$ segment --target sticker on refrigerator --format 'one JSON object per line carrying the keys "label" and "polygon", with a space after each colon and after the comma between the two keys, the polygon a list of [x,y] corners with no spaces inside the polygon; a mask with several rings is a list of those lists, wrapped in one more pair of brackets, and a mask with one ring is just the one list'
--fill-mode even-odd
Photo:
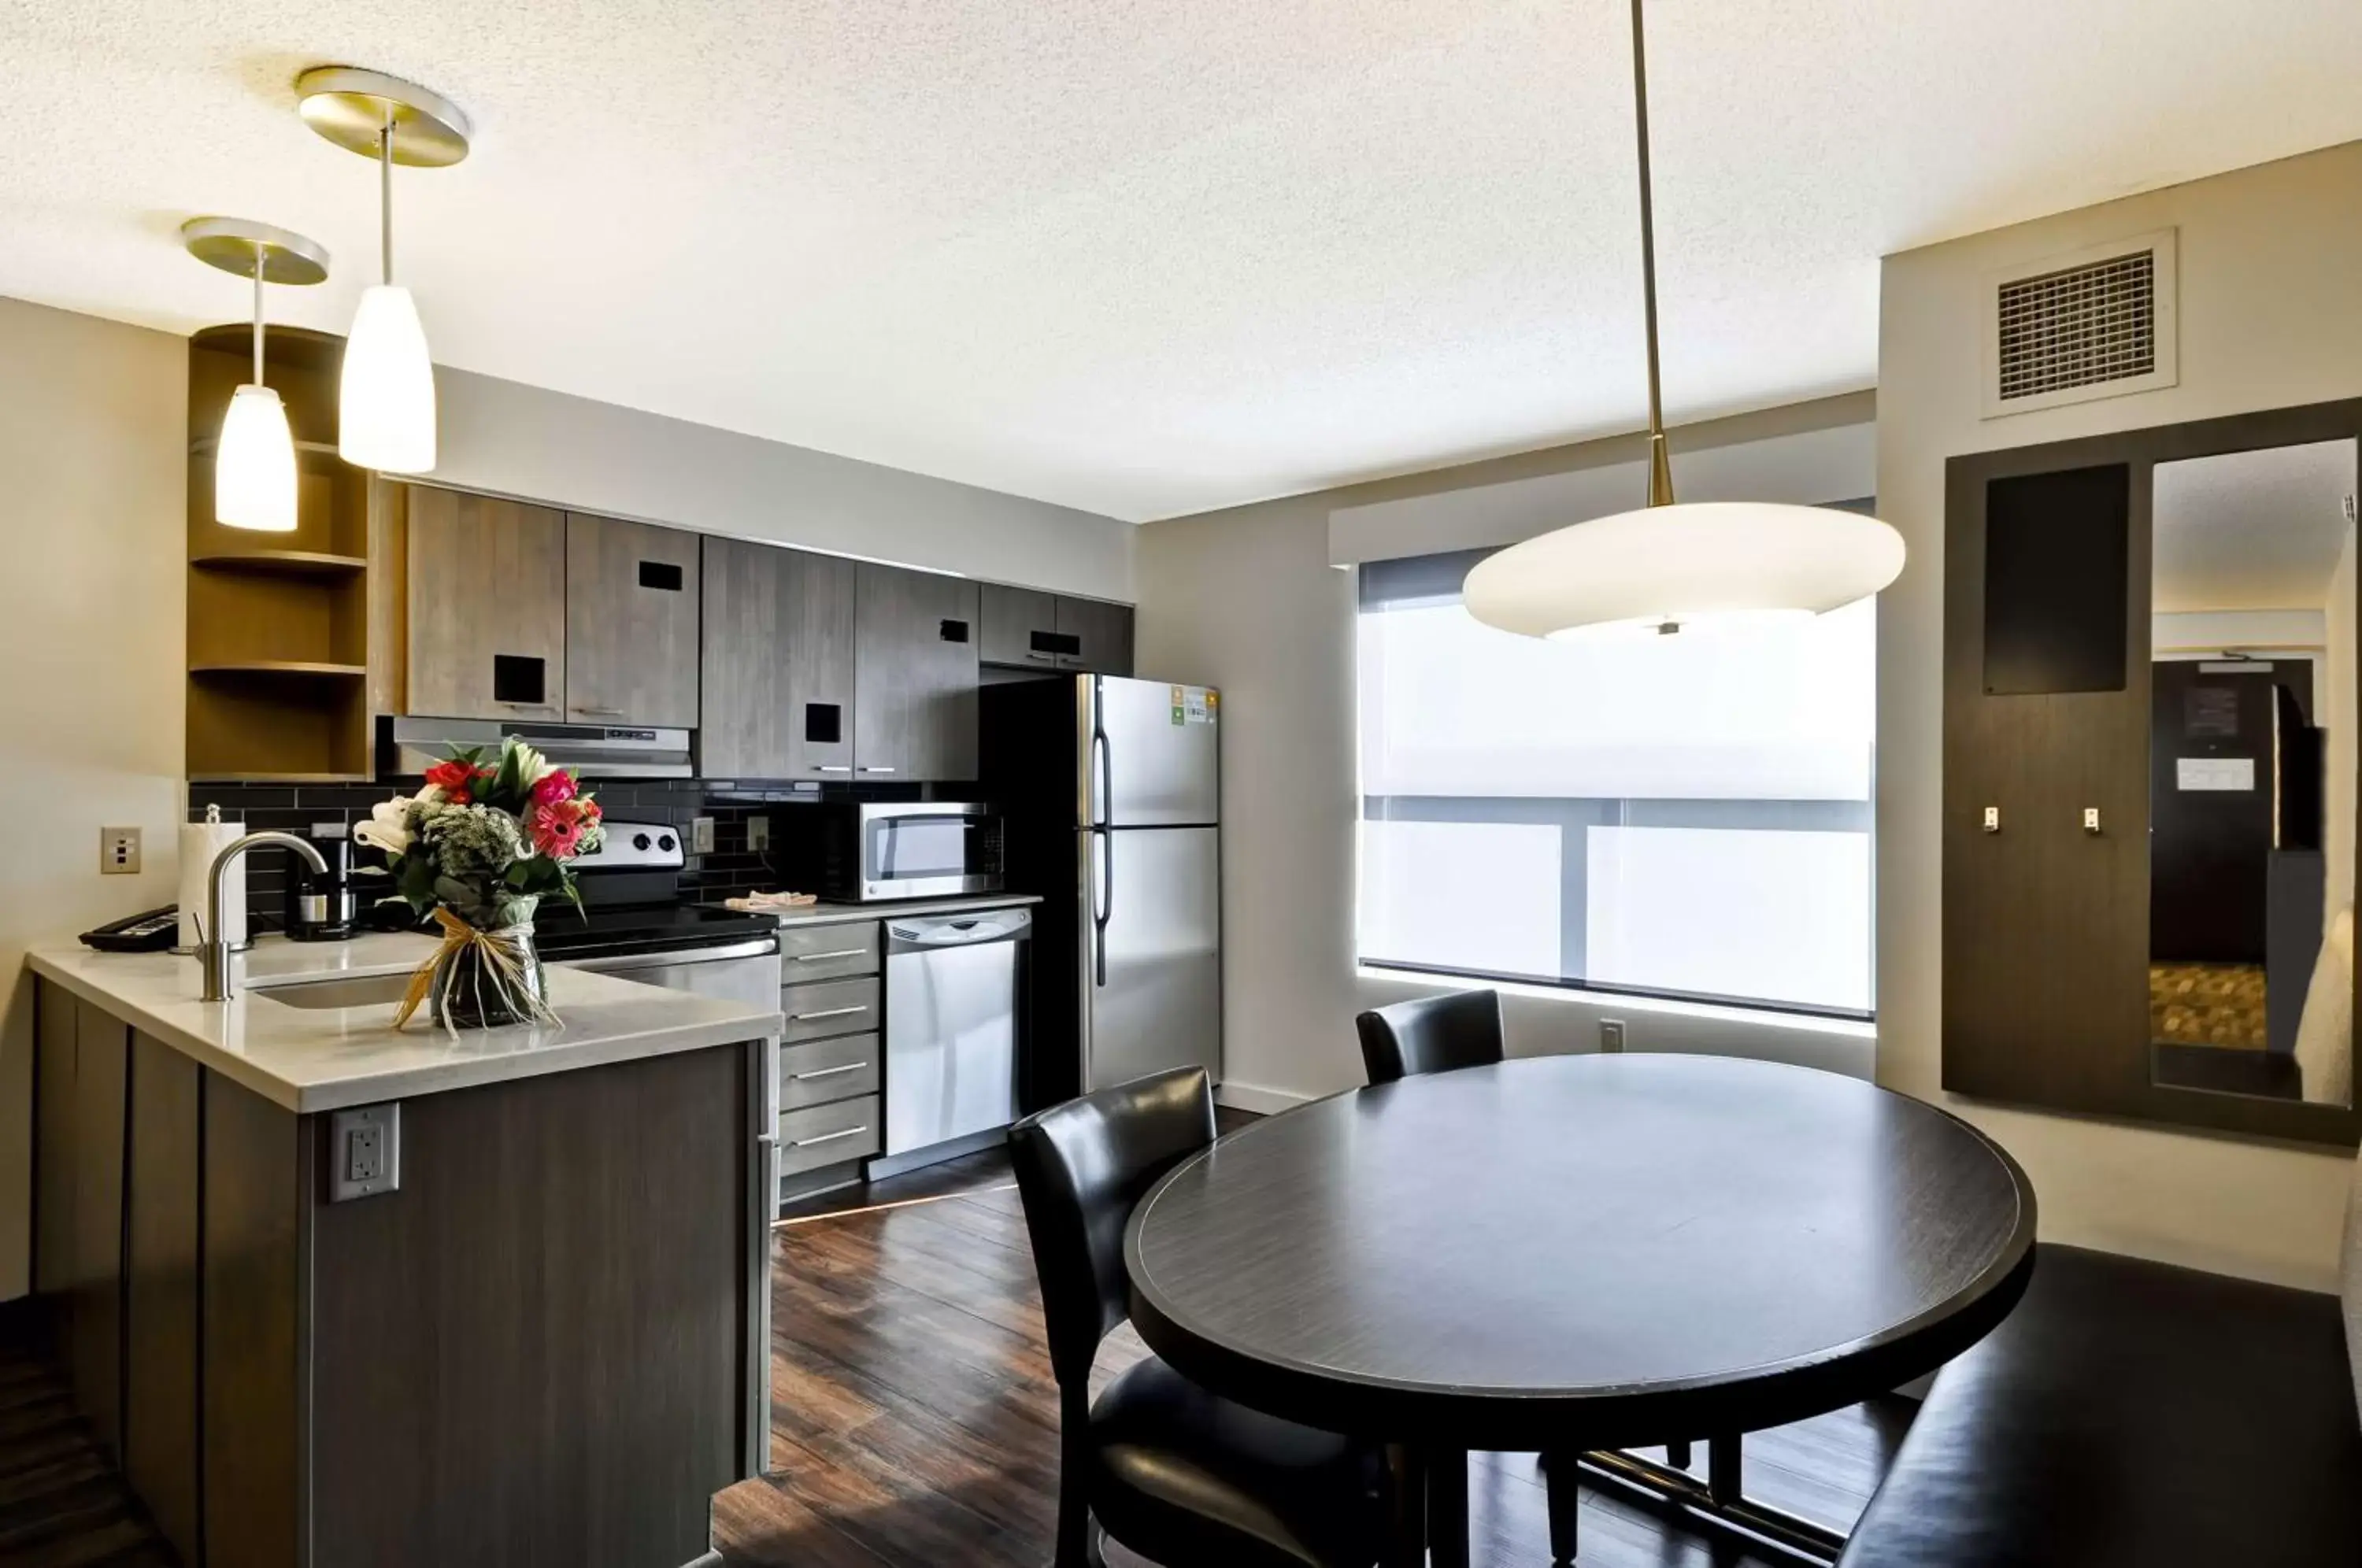
{"label": "sticker on refrigerator", "polygon": [[1215,722],[1218,701],[1218,694],[1209,690],[1175,686],[1171,690],[1171,723],[1176,727],[1187,724],[1209,724]]}

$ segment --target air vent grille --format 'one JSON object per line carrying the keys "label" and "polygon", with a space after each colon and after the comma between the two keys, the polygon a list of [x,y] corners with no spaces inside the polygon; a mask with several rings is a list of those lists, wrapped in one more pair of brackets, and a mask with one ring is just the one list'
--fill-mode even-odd
{"label": "air vent grille", "polygon": [[2154,374],[2158,369],[2157,257],[2150,249],[2002,283],[1997,300],[1999,397],[2003,403]]}

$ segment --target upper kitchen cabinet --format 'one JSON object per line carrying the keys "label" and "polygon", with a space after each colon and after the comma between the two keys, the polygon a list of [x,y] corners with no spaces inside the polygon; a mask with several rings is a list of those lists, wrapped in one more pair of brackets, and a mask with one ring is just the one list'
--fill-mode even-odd
{"label": "upper kitchen cabinet", "polygon": [[566,719],[583,723],[692,727],[699,723],[700,535],[582,513],[568,513],[565,520]]}
{"label": "upper kitchen cabinet", "polygon": [[861,564],[857,571],[856,657],[858,669],[853,736],[856,778],[867,781],[973,779],[977,772],[978,585],[959,578]]}
{"label": "upper kitchen cabinet", "polygon": [[1057,601],[1057,621],[1062,641],[1059,668],[1128,678],[1132,672],[1134,612],[1130,606],[1062,596]]}
{"label": "upper kitchen cabinet", "polygon": [[1131,674],[1132,610],[1126,606],[989,583],[981,590],[980,657],[985,664],[1031,669],[1081,671],[1123,676]]}
{"label": "upper kitchen cabinet", "polygon": [[705,540],[701,744],[703,773],[710,778],[850,778],[855,766],[854,711],[857,567],[851,561],[745,541],[711,537]]}
{"label": "upper kitchen cabinet", "polygon": [[561,720],[568,687],[567,518],[556,510],[468,493],[407,485],[406,696],[402,712],[440,718]]}

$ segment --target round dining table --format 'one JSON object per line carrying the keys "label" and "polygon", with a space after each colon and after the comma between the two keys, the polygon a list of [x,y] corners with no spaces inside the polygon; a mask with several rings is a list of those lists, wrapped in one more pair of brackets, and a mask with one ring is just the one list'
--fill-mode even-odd
{"label": "round dining table", "polygon": [[[1476,1450],[1565,1453],[1730,1437],[1838,1410],[1929,1374],[1996,1327],[2022,1294],[2034,1263],[2036,1196],[2017,1163],[1977,1129],[1926,1103],[1834,1073],[1741,1059],[1672,1053],[1531,1057],[1407,1078],[1319,1100],[1225,1135],[1168,1173],[1138,1204],[1124,1238],[1136,1330],[1153,1351],[1201,1386],[1252,1408],[1386,1446],[1397,1458]],[[1419,1562],[1427,1536],[1423,1504],[1398,1508],[1389,1562]],[[1465,1561],[1465,1522],[1436,1543],[1438,1562]]]}

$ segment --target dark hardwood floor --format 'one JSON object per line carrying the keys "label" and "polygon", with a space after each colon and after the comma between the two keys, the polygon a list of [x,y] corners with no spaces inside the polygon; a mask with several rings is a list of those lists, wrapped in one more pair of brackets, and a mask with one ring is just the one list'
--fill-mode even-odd
{"label": "dark hardwood floor", "polygon": [[29,1303],[19,1301],[0,1311],[0,1562],[15,1568],[170,1568],[175,1561],[83,1420],[75,1413],[66,1384],[40,1334]]}
{"label": "dark hardwood floor", "polygon": [[[717,1541],[734,1568],[1043,1568],[1051,1558],[1056,1479],[1056,1402],[1021,1205],[1003,1156],[995,1153],[799,1204],[775,1232],[773,1474],[735,1486],[716,1500]],[[1909,1419],[1909,1405],[1894,1400],[1749,1438],[1746,1481],[1750,1496],[1844,1529],[1860,1514]],[[1792,1559],[1738,1549],[1615,1496],[1585,1488],[1581,1521],[1584,1568],[1769,1568]],[[1481,1454],[1471,1464],[1473,1561],[1500,1568],[1548,1568],[1544,1485],[1530,1454]],[[1128,1327],[1103,1347],[1095,1386],[1146,1353]]]}

